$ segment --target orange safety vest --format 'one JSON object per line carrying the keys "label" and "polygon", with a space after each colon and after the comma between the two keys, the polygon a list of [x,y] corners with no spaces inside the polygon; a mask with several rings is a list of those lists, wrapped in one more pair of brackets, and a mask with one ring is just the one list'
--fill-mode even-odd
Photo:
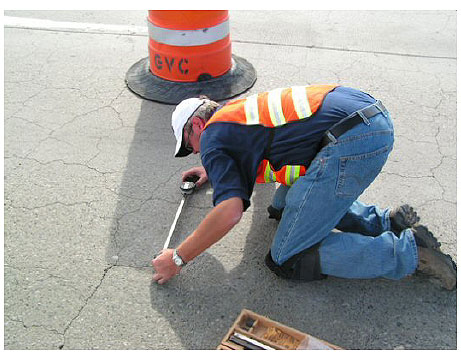
{"label": "orange safety vest", "polygon": [[[246,98],[230,101],[214,114],[206,124],[205,129],[211,124],[219,122],[227,122],[236,123],[244,125],[261,125],[267,127],[276,127],[284,125],[290,122],[307,119],[315,113],[323,102],[325,96],[339,85],[314,85],[310,86],[296,86],[288,88],[280,88],[267,92],[252,95]],[[263,159],[258,168],[256,182],[261,183],[279,182],[284,185],[292,185],[301,176],[305,175],[306,167],[301,165],[285,165],[280,170],[275,171],[268,160]]]}

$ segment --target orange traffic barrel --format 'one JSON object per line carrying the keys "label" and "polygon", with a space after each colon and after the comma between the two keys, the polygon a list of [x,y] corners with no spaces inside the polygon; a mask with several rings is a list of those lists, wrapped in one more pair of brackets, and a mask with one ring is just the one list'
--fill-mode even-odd
{"label": "orange traffic barrel", "polygon": [[206,95],[214,100],[222,100],[239,94],[251,87],[256,79],[256,72],[252,65],[244,59],[232,54],[229,25],[229,15],[227,10],[149,10],[147,20],[149,36],[148,50],[149,57],[141,59],[130,68],[126,76],[126,83],[131,90],[143,98],[167,103],[176,104],[187,98],[200,95]]}
{"label": "orange traffic barrel", "polygon": [[149,11],[148,21],[150,69],[153,74],[165,79],[175,81],[193,82],[198,81],[202,78],[217,77],[226,73],[232,65],[231,40],[230,42],[228,11],[217,10],[199,11],[190,10],[184,11],[162,10],[164,11]]}

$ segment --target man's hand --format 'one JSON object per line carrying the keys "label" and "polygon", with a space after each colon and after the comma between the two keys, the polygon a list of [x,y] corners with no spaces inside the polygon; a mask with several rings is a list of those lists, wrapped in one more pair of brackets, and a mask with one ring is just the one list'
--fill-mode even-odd
{"label": "man's hand", "polygon": [[206,170],[201,166],[198,167],[194,167],[182,173],[182,179],[183,183],[185,181],[187,177],[194,176],[198,176],[199,180],[195,183],[198,188],[208,181]]}
{"label": "man's hand", "polygon": [[152,265],[154,268],[156,273],[153,276],[153,280],[159,284],[163,284],[176,275],[180,273],[181,267],[176,266],[172,259],[173,255],[173,249],[166,249],[161,251],[161,254],[156,257],[152,260]]}

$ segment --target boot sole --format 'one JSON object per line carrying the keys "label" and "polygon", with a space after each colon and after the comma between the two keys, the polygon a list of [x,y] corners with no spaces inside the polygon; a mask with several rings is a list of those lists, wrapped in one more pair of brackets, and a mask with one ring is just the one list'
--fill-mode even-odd
{"label": "boot sole", "polygon": [[450,291],[456,289],[457,285],[457,265],[453,260],[450,255],[440,252],[436,250],[430,250],[432,255],[445,265],[447,269],[445,272],[451,275],[447,278],[443,278],[440,276],[435,276],[434,272],[430,273],[426,272],[423,270],[417,270],[417,273],[422,275],[428,278],[430,282],[443,288]]}
{"label": "boot sole", "polygon": [[418,223],[420,219],[413,207],[407,204],[401,205],[403,206],[398,207],[396,211],[392,213],[390,218],[391,222],[392,229],[399,234],[402,231],[413,226]]}
{"label": "boot sole", "polygon": [[441,243],[439,242],[425,225],[417,224],[412,226],[412,231],[417,245],[425,248],[429,248],[435,250],[439,252],[441,251],[440,249]]}
{"label": "boot sole", "polygon": [[419,224],[420,218],[412,206],[405,204],[399,207],[398,207],[396,211],[392,213],[391,220],[392,231],[398,235],[404,230],[412,227],[413,234],[415,238],[417,245],[422,247],[429,248],[436,250],[440,252],[441,243],[437,240],[429,229],[425,225]]}

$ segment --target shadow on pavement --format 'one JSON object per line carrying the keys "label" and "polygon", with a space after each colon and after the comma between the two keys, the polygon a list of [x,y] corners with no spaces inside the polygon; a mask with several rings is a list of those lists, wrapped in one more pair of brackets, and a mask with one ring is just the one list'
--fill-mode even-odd
{"label": "shadow on pavement", "polygon": [[[215,349],[242,309],[246,308],[347,349],[456,349],[456,294],[441,291],[419,278],[408,278],[401,281],[373,280],[346,280],[331,277],[323,281],[308,283],[299,283],[280,279],[271,273],[263,262],[277,227],[276,222],[267,218],[266,209],[274,190],[272,185],[258,185],[255,190],[251,208],[244,216],[249,226],[226,237],[217,244],[222,244],[204,253],[183,269],[182,274],[163,286],[151,283],[150,294],[152,308],[163,315],[185,349]],[[179,191],[180,172],[199,163],[197,158],[173,159],[174,140],[170,126],[170,116],[175,106],[164,105],[143,100],[119,194],[120,198],[113,223],[113,231],[107,251],[108,263],[132,267],[150,267],[151,258],[162,248],[181,198]],[[212,208],[211,197],[206,187],[196,192],[186,203],[171,242],[175,246],[190,233]]]}

